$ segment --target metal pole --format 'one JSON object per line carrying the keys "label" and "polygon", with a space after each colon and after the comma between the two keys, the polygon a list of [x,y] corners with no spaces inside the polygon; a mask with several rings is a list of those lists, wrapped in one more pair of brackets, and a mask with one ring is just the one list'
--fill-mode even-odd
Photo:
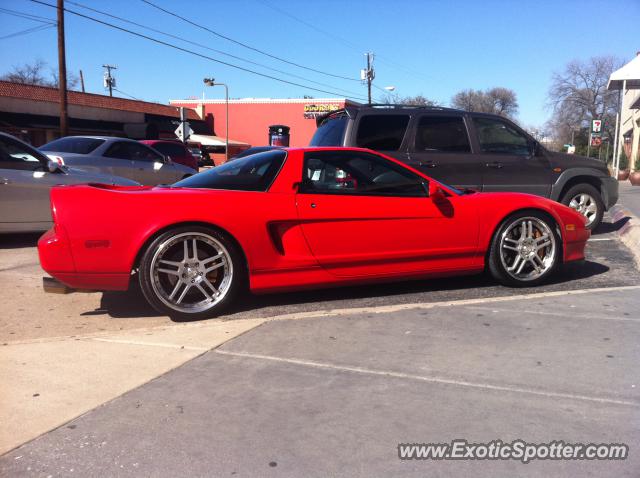
{"label": "metal pole", "polygon": [[57,3],[58,40],[58,59],[59,69],[58,74],[60,109],[60,136],[68,136],[68,122],[67,99],[67,85],[66,64],[65,45],[64,22],[64,0],[58,0]]}
{"label": "metal pole", "polygon": [[229,149],[228,151],[229,145],[229,106],[228,85],[221,83],[216,83],[225,87],[225,91],[226,113],[226,135],[225,158],[225,162],[228,162],[229,158]]}
{"label": "metal pole", "polygon": [[372,81],[371,74],[371,61],[370,63],[371,54],[367,52],[367,74],[368,96],[368,103],[370,106],[372,102],[371,93],[371,85]]}
{"label": "metal pole", "polygon": [[626,79],[623,82],[623,87],[620,94],[619,103],[619,123],[617,120],[616,127],[617,136],[616,143],[617,149],[615,153],[615,174],[617,178],[619,171],[619,162],[621,149],[620,140],[622,136],[622,111],[624,104],[624,93],[626,89]]}

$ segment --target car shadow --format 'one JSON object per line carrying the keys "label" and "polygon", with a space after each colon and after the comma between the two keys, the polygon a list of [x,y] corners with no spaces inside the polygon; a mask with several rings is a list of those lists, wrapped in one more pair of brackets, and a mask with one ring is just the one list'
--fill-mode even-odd
{"label": "car shadow", "polygon": [[[238,318],[233,316],[240,315],[246,318],[245,312],[255,312],[250,317],[259,317],[261,309],[272,308],[276,309],[291,306],[327,302],[321,308],[336,308],[350,307],[342,304],[332,304],[332,302],[350,302],[356,300],[402,296],[432,292],[436,293],[453,292],[446,300],[457,300],[469,297],[464,291],[483,288],[491,290],[490,296],[503,296],[540,292],[540,287],[526,288],[512,288],[501,286],[485,273],[477,275],[417,281],[418,280],[360,286],[346,286],[316,290],[262,295],[249,294],[228,309],[223,316],[214,317],[213,319]],[[115,319],[124,319],[150,317],[156,317],[161,315],[147,304],[138,287],[134,286],[128,292],[104,292],[98,309],[80,314],[85,316],[106,314]],[[582,263],[565,265],[550,281],[545,284],[545,288],[566,290],[568,283],[606,273],[610,270],[606,265],[591,261],[586,261]],[[181,322],[186,321],[172,317],[173,322]],[[459,297],[454,293],[460,291]],[[441,296],[435,300],[442,300]]]}
{"label": "car shadow", "polygon": [[18,234],[0,234],[0,249],[13,249],[33,247],[37,246],[37,242],[42,235],[42,233],[20,233]]}
{"label": "car shadow", "polygon": [[627,216],[620,219],[615,222],[601,222],[599,226],[593,231],[592,230],[592,235],[597,235],[610,233],[615,232],[619,230],[626,224],[627,224],[630,219],[631,218]]}

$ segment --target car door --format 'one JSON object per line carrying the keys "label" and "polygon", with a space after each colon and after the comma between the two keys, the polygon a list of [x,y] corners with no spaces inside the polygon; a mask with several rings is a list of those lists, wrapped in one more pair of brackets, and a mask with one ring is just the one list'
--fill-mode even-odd
{"label": "car door", "polygon": [[463,114],[440,113],[421,114],[415,121],[414,134],[410,141],[408,164],[437,180],[460,189],[470,188],[480,191],[482,187],[483,165],[472,151],[467,126]]}
{"label": "car door", "polygon": [[49,193],[52,186],[69,182],[66,174],[61,171],[57,173],[50,173],[47,168],[48,159],[39,152],[20,142],[4,136],[0,136],[0,230],[10,232],[47,230],[50,226],[52,221],[50,207]]}
{"label": "car door", "polygon": [[383,276],[442,270],[459,267],[470,264],[476,251],[478,226],[475,213],[457,201],[463,196],[447,198],[447,204],[440,204],[428,197],[424,179],[405,169],[379,156],[357,151],[321,151],[305,153],[303,176],[296,202],[303,232],[312,252],[321,265],[333,274],[342,277]]}
{"label": "car door", "polygon": [[178,172],[174,163],[152,149],[139,143],[131,142],[127,147],[130,152],[135,170],[135,180],[145,185],[170,184],[182,179],[182,175]]}
{"label": "car door", "polygon": [[551,189],[551,173],[549,161],[541,154],[536,154],[535,142],[513,124],[505,120],[493,117],[481,116],[473,116],[473,125],[480,159],[484,167],[482,190],[489,192],[512,191],[533,194],[548,197]]}
{"label": "car door", "polygon": [[117,176],[119,176],[138,181],[134,167],[133,158],[133,152],[130,147],[132,141],[123,141],[115,140],[106,149],[102,157],[95,159],[101,163],[101,170]]}

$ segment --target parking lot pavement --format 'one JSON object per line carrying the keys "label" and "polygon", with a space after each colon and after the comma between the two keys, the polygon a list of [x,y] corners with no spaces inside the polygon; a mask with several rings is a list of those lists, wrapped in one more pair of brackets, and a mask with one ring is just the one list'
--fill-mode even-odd
{"label": "parking lot pavement", "polygon": [[[640,295],[637,287],[609,291],[537,294],[535,299],[491,299],[392,312],[346,314],[313,319],[271,321],[28,444],[0,458],[0,473],[4,476],[268,476],[610,476],[639,476],[640,371],[636,365],[640,359]],[[462,438],[474,443],[522,439],[533,444],[561,440],[567,443],[626,443],[631,451],[625,461],[535,461],[526,465],[516,461],[399,461],[398,443],[446,442]]]}
{"label": "parking lot pavement", "polygon": [[633,214],[637,217],[640,217],[640,187],[631,185],[631,183],[627,181],[619,182],[620,203]]}

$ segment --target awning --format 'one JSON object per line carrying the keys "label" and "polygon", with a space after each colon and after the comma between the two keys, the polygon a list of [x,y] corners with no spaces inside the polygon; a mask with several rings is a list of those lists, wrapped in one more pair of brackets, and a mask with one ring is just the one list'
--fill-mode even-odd
{"label": "awning", "polygon": [[612,73],[609,79],[607,90],[619,90],[623,88],[624,81],[626,81],[626,89],[640,89],[640,55],[637,55],[635,58],[621,68]]}
{"label": "awning", "polygon": [[[226,138],[212,135],[191,134],[187,142],[198,143],[204,146],[219,146],[224,147],[226,144]],[[229,146],[251,147],[251,145],[247,143],[235,140],[229,139]]]}

